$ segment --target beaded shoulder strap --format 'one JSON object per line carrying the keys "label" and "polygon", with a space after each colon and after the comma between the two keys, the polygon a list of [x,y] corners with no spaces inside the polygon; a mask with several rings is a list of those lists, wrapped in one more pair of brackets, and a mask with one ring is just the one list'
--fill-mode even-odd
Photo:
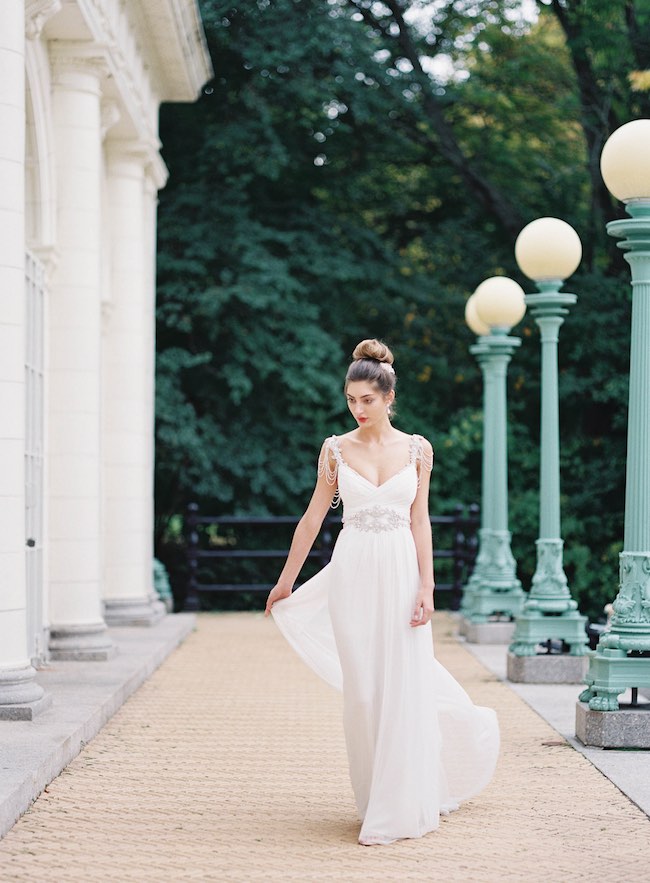
{"label": "beaded shoulder strap", "polygon": [[[338,440],[337,436],[332,436],[325,440],[319,457],[317,473],[319,477],[324,476],[328,484],[333,485],[337,484],[337,488],[330,505],[332,509],[336,508],[340,501],[340,495],[338,487],[338,468],[342,461]],[[335,462],[332,466],[332,458]]]}
{"label": "beaded shoulder strap", "polygon": [[424,438],[420,435],[413,434],[411,438],[410,449],[410,462],[415,463],[418,477],[418,488],[420,484],[420,476],[423,468],[429,472],[433,470],[433,462],[434,458],[433,451],[430,453],[424,448]]}

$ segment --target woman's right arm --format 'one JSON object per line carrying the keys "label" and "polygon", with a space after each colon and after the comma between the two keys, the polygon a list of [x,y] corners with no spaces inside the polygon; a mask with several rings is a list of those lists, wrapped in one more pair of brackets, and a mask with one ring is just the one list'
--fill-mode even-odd
{"label": "woman's right arm", "polygon": [[325,463],[329,468],[319,469],[319,476],[311,499],[307,509],[296,527],[287,559],[284,567],[276,584],[269,594],[264,615],[268,616],[275,601],[290,596],[295,582],[321,527],[337,488],[337,481],[330,483],[327,477],[336,473],[336,464],[331,462],[331,454],[324,443],[318,463]]}

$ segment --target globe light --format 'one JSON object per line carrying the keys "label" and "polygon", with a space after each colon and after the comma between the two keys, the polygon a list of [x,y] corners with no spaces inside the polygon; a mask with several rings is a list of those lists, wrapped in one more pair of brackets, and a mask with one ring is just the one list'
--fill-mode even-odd
{"label": "globe light", "polygon": [[635,200],[650,200],[650,119],[640,119],[629,122],[614,131],[604,146],[601,156],[601,174],[608,189],[613,196],[624,202]]}
{"label": "globe light", "polygon": [[488,335],[490,332],[490,326],[483,322],[479,317],[476,309],[475,298],[473,294],[466,302],[465,311],[465,319],[466,323],[472,332],[478,336]]}
{"label": "globe light", "polygon": [[573,274],[579,265],[582,255],[582,247],[580,239],[575,230],[563,220],[552,217],[545,217],[534,220],[521,230],[515,244],[515,256],[519,267],[526,276],[535,281],[564,280]]}
{"label": "globe light", "polygon": [[503,276],[494,276],[483,281],[477,288],[473,295],[476,311],[480,320],[492,328],[510,329],[522,319],[526,311],[525,296],[523,289],[513,279]]}

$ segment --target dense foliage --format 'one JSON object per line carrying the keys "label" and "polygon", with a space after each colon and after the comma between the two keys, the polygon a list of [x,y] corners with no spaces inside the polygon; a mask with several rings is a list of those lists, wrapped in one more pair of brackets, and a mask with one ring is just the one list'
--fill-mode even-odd
{"label": "dense foliage", "polygon": [[[603,228],[618,213],[597,172],[600,149],[612,129],[636,116],[649,116],[650,12],[631,0],[550,0],[525,19],[516,0],[454,0],[437,3],[397,0],[259,0],[242,3],[202,0],[201,7],[215,74],[196,105],[167,105],[161,112],[161,135],[171,180],[161,195],[159,218],[156,512],[158,555],[170,562],[173,527],[188,500],[196,499],[211,513],[295,513],[303,510],[313,484],[316,453],[324,436],[352,428],[340,387],[350,353],[359,338],[385,338],[397,355],[399,428],[428,435],[437,450],[431,508],[438,513],[480,494],[481,386],[463,317],[465,299],[485,276],[505,272],[532,290],[515,265],[512,244],[521,227],[536,216],[553,215],[573,223],[585,243],[585,262],[568,287],[580,296],[560,336],[563,516],[569,582],[584,611],[595,617],[615,594],[622,535],[630,298],[628,274]],[[538,501],[539,353],[537,329],[529,318],[517,330],[525,341],[510,370],[510,504],[513,547],[525,586],[533,573]]]}

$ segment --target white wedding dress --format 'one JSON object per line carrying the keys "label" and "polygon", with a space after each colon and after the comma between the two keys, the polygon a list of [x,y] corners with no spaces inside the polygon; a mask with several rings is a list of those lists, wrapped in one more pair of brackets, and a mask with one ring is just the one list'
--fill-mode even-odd
{"label": "white wedding dress", "polygon": [[320,676],[343,693],[343,723],[352,785],[361,824],[360,844],[386,844],[402,838],[417,838],[438,827],[440,813],[447,813],[483,789],[493,775],[499,748],[499,730],[494,710],[475,705],[457,682],[435,658],[430,626],[409,626],[420,581],[415,545],[410,528],[410,508],[417,491],[423,451],[421,436],[412,436],[409,464],[378,487],[344,463],[336,436],[327,440],[344,506],[344,527],[338,538],[330,563],[289,597],[276,602],[270,610],[280,630],[301,658]]}

